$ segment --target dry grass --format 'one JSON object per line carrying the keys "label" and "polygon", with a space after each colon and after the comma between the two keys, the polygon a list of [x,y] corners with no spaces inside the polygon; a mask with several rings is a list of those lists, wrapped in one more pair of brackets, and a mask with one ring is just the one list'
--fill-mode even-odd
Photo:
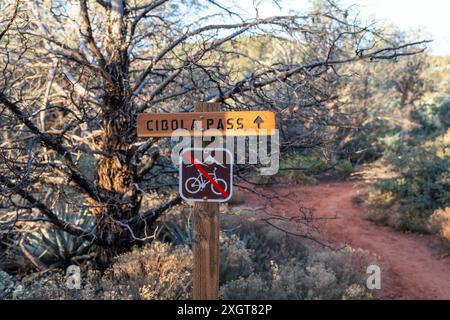
{"label": "dry grass", "polygon": [[81,275],[82,279],[82,288],[78,290],[69,290],[66,285],[66,278],[63,272],[57,272],[40,275],[33,274],[22,279],[17,286],[13,296],[18,299],[54,299],[58,300],[75,299],[137,300],[148,299],[189,299],[191,290],[192,268],[192,254],[189,248],[183,246],[173,247],[167,244],[156,242],[141,249],[136,248],[131,252],[118,256],[112,267],[102,274],[88,266],[84,267]]}
{"label": "dry grass", "polygon": [[[365,287],[365,268],[372,263],[365,252],[348,249],[337,252],[317,247],[310,247],[287,235],[264,224],[223,213],[222,226],[226,231],[221,233],[220,270],[220,294],[222,299],[370,299],[371,295]],[[5,282],[9,289],[7,298],[23,299],[191,299],[192,283],[192,252],[188,245],[173,245],[156,241],[151,244],[116,257],[114,264],[103,275],[86,264],[82,267],[82,287],[79,291],[66,289],[66,278],[63,272],[40,274],[31,274],[24,278],[15,280],[13,284]]]}
{"label": "dry grass", "polygon": [[438,234],[450,245],[450,206],[442,209],[436,210],[429,219],[428,224],[430,232]]}

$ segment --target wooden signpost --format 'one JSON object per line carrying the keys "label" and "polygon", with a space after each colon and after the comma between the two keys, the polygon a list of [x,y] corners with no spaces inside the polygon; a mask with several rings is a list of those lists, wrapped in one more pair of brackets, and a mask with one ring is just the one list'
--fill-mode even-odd
{"label": "wooden signpost", "polygon": [[[220,245],[219,238],[220,233],[219,220],[219,202],[196,202],[194,206],[194,258],[193,281],[193,300],[218,300],[219,296],[219,267],[220,269],[219,252]],[[196,112],[220,111],[220,104],[216,103],[212,104],[202,103],[198,103],[195,107]]]}
{"label": "wooden signpost", "polygon": [[[187,157],[188,161],[184,164],[180,164],[180,193],[184,199],[195,201],[194,210],[195,227],[194,244],[193,299],[198,300],[218,300],[219,291],[219,202],[226,202],[232,195],[232,156],[227,150],[215,148],[215,152],[224,152],[221,158],[226,160],[222,163],[201,163],[191,155],[192,149],[183,150],[181,156]],[[202,135],[208,136],[208,129],[217,129],[225,136],[266,136],[275,134],[275,116],[273,112],[263,111],[220,112],[220,103],[197,103],[194,113],[152,114],[142,114],[138,116],[137,123],[138,137],[170,137],[174,135],[192,135],[197,129],[198,122],[201,121]],[[187,184],[189,178],[193,178]]]}

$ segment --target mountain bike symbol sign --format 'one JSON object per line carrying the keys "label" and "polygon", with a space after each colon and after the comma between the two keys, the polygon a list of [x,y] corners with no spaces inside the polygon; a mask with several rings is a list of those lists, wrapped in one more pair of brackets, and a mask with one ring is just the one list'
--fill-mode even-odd
{"label": "mountain bike symbol sign", "polygon": [[188,201],[207,202],[226,202],[232,197],[232,183],[233,155],[226,149],[221,148],[209,149],[193,149],[184,149],[181,154],[179,172],[180,178],[179,191],[183,199]]}

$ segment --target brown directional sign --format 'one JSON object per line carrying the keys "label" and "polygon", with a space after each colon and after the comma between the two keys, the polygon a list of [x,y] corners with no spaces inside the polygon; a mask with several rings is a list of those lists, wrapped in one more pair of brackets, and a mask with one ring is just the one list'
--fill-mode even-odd
{"label": "brown directional sign", "polygon": [[207,149],[192,149],[183,149],[180,158],[180,163],[179,174],[180,178],[179,191],[183,199],[188,201],[209,202],[225,202],[231,199],[233,183],[232,178],[233,158],[230,152],[226,149],[221,148]]}
{"label": "brown directional sign", "polygon": [[176,135],[180,136],[185,135],[192,135],[195,130],[203,130],[204,135],[214,135],[214,133],[206,131],[209,129],[216,129],[226,136],[265,136],[274,134],[275,124],[275,113],[268,111],[239,111],[235,112],[204,112],[153,114],[140,114],[137,119],[137,132],[139,137],[170,137],[177,129],[186,129],[183,131],[177,131]]}

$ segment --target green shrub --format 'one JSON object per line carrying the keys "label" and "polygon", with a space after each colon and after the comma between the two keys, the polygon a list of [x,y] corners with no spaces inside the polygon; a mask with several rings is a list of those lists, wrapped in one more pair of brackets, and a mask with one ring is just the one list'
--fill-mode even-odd
{"label": "green shrub", "polygon": [[351,175],[353,171],[353,166],[351,162],[347,160],[341,160],[336,167],[337,172],[341,175],[345,177],[347,177]]}
{"label": "green shrub", "polygon": [[381,137],[379,137],[377,142],[382,146],[384,154],[396,154],[400,151],[401,147],[401,133],[396,130],[396,131],[388,133]]}
{"label": "green shrub", "polygon": [[392,189],[396,194],[397,201],[404,209],[415,211],[419,214],[428,215],[438,208],[444,206],[449,200],[449,185],[444,179],[450,167],[450,163],[449,158],[442,159],[437,156],[435,149],[427,150],[420,148],[416,148],[401,157],[393,161],[401,176],[392,183],[391,182]]}
{"label": "green shrub", "polygon": [[446,100],[445,100],[440,107],[438,112],[438,116],[441,123],[444,127],[450,127],[450,99]]}
{"label": "green shrub", "polygon": [[316,182],[316,176],[329,170],[331,166],[329,162],[315,155],[306,155],[300,152],[291,152],[281,156],[280,163],[279,173],[277,176],[278,180],[284,183],[297,184],[311,184]]}
{"label": "green shrub", "polygon": [[427,228],[428,219],[434,211],[450,204],[450,155],[448,151],[450,146],[450,134],[448,133],[420,146],[412,147],[399,156],[395,155],[388,156],[385,161],[393,165],[396,177],[388,180],[377,182],[369,191],[368,202],[373,210],[369,216],[373,219],[390,225],[398,229],[425,232]]}
{"label": "green shrub", "polygon": [[349,141],[345,144],[341,153],[341,157],[348,159],[353,163],[372,162],[382,157],[384,154],[398,151],[400,147],[400,127],[393,127],[386,121],[382,120],[378,120],[362,126],[358,130]]}

